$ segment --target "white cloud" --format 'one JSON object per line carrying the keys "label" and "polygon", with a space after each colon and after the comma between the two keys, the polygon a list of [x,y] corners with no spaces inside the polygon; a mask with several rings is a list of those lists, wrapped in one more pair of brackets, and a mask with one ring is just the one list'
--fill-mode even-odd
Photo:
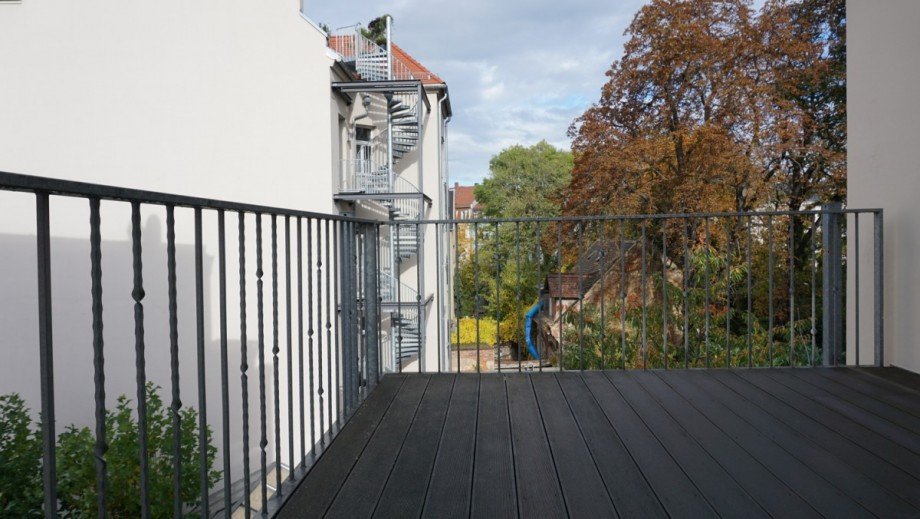
{"label": "white cloud", "polygon": [[454,114],[450,132],[450,165],[452,180],[471,182],[481,179],[488,171],[489,158],[503,148],[517,143],[529,145],[543,139],[559,147],[568,147],[567,128],[598,97],[610,64],[620,56],[625,39],[623,32],[645,0],[502,0],[446,0],[330,1],[310,0],[308,15],[333,27],[354,23],[355,18],[367,21],[387,11],[395,17],[394,37],[407,51],[448,82]]}

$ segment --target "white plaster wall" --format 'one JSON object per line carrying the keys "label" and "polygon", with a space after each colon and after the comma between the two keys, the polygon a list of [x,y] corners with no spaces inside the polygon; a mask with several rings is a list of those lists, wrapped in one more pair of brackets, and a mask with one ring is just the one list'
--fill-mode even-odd
{"label": "white plaster wall", "polygon": [[[917,86],[920,82],[920,3],[915,0],[848,0],[848,205],[853,208],[880,207],[884,209],[885,233],[885,281],[884,288],[886,361],[892,364],[920,373],[920,230],[917,204],[920,199],[920,161],[916,152],[920,137],[920,104],[917,97]],[[871,266],[871,218],[860,222],[863,244],[860,258],[862,265]],[[861,325],[862,344],[871,346],[871,306],[863,306]],[[871,292],[866,291],[872,270],[868,268],[862,281],[861,305],[872,305]],[[854,323],[854,278],[850,268],[848,323]],[[853,348],[854,326],[849,325],[849,347]],[[855,264],[854,249],[850,248],[850,265]]]}
{"label": "white plaster wall", "polygon": [[[323,34],[300,15],[298,0],[255,2],[247,0],[160,1],[152,4],[111,0],[30,0],[17,4],[0,3],[0,171],[29,174],[323,212],[333,212],[331,167],[337,163],[333,142],[338,121],[329,86],[331,60]],[[85,200],[52,199],[52,257],[56,390],[59,430],[69,423],[90,424],[92,407],[92,352],[90,327],[88,213]],[[0,393],[22,391],[34,411],[39,406],[33,197],[0,191],[0,350],[8,361],[0,363]],[[103,203],[103,278],[108,402],[134,391],[134,353],[128,206],[117,203]],[[161,207],[143,208],[147,376],[168,391],[169,363],[165,292],[165,217]],[[177,209],[180,356],[183,404],[198,407],[195,374],[194,275],[191,248],[193,242],[191,210]],[[229,369],[233,479],[240,477],[241,435],[240,321],[237,214],[226,214],[227,238]],[[206,211],[204,224],[206,345],[209,421],[220,446],[216,215]],[[257,467],[258,391],[254,217],[246,217],[248,349],[252,468]],[[279,245],[282,448],[287,455],[287,372],[284,221],[279,219]],[[272,350],[271,307],[270,226],[266,218],[263,231],[266,352]],[[301,390],[296,386],[291,404],[299,412]],[[299,330],[293,317],[293,349],[297,352]],[[273,383],[271,357],[267,352],[269,390]],[[336,398],[326,382],[325,401]],[[269,424],[275,415],[269,394]]]}

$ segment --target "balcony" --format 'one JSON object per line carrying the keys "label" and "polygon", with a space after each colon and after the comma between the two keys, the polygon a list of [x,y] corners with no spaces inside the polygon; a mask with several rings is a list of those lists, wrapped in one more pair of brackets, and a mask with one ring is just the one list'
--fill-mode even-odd
{"label": "balcony", "polygon": [[[37,285],[11,297],[37,303],[37,343],[21,345],[37,352],[44,511],[50,518],[69,506],[68,481],[58,476],[58,435],[87,388],[92,388],[88,415],[98,507],[110,507],[108,485],[122,484],[110,469],[106,411],[113,409],[112,384],[129,384],[137,410],[136,491],[138,516],[166,503],[178,515],[312,517],[495,516],[912,516],[920,513],[920,383],[916,375],[885,366],[882,210],[826,206],[811,211],[656,215],[624,215],[506,220],[373,221],[294,210],[0,173],[0,191],[14,191],[34,209],[35,235],[28,237]],[[381,250],[394,225],[437,237],[434,276],[392,268],[386,277]],[[89,255],[66,256],[54,216],[72,206],[74,199],[89,210],[84,237],[66,239],[84,243]],[[152,442],[150,428],[177,431],[188,408],[195,408],[194,437],[204,444],[213,431],[216,457],[182,454],[198,444]],[[148,416],[149,381],[169,388],[165,419]],[[395,305],[424,282],[435,289],[432,304]],[[165,243],[140,222],[142,213],[165,216]],[[128,227],[127,242],[102,240],[102,230]],[[413,324],[412,310],[429,314],[435,334]],[[182,474],[196,476],[193,498],[181,493]],[[169,481],[158,480],[151,461],[169,464]],[[123,303],[102,306],[102,284]],[[74,357],[92,362],[90,371],[78,374]],[[69,277],[77,279],[82,298],[68,292]],[[131,336],[130,360],[116,339]],[[51,276],[75,265],[82,276]],[[467,341],[463,323],[475,325],[475,340]]]}

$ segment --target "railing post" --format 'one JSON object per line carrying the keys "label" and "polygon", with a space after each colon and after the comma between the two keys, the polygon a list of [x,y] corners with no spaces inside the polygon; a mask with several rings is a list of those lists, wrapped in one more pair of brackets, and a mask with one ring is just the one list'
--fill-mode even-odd
{"label": "railing post", "polygon": [[380,229],[375,224],[363,224],[365,236],[364,245],[363,265],[365,297],[366,327],[366,363],[368,391],[372,390],[379,380],[380,368],[380,346],[379,320],[378,251],[380,235]]}
{"label": "railing post", "polygon": [[840,218],[841,204],[837,202],[832,202],[824,205],[821,215],[823,233],[822,237],[823,259],[822,305],[823,313],[822,317],[823,339],[822,346],[824,366],[837,365],[843,342],[842,285],[843,281],[842,270],[842,230]]}
{"label": "railing post", "polygon": [[875,364],[880,367],[885,366],[884,351],[884,257],[883,228],[883,212],[880,210],[874,214],[874,313]]}
{"label": "railing post", "polygon": [[38,192],[36,196],[36,216],[39,340],[41,409],[42,463],[44,514],[46,518],[57,517],[57,485],[55,443],[56,441],[55,424],[53,350],[52,329],[50,227],[49,195],[45,192]]}

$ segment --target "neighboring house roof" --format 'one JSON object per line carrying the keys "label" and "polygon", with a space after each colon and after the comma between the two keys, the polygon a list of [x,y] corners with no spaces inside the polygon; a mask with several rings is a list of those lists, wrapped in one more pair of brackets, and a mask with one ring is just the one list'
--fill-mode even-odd
{"label": "neighboring house roof", "polygon": [[407,66],[411,74],[417,79],[421,80],[423,84],[445,84],[445,81],[424,66],[395,43],[392,43],[393,57]]}
{"label": "neighboring house roof", "polygon": [[576,274],[568,274],[551,273],[547,277],[545,286],[549,294],[552,299],[574,300],[580,298],[582,293],[590,286],[585,279],[587,277]]}
{"label": "neighboring house roof", "polygon": [[471,208],[475,202],[475,186],[460,186],[455,183],[454,191],[455,195],[454,206],[456,210],[462,210]]}

